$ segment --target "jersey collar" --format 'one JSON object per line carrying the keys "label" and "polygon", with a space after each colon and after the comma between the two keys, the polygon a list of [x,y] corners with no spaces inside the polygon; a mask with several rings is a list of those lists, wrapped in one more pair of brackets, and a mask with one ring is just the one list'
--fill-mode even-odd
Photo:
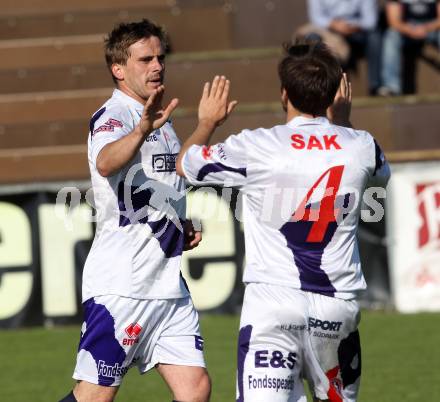
{"label": "jersey collar", "polygon": [[288,126],[293,128],[301,126],[312,125],[328,125],[330,124],[329,120],[325,117],[308,118],[301,116],[297,116],[290,120],[287,124]]}
{"label": "jersey collar", "polygon": [[142,112],[144,108],[144,105],[122,91],[116,88],[115,88],[112,96],[119,99],[125,103],[126,104],[138,111]]}

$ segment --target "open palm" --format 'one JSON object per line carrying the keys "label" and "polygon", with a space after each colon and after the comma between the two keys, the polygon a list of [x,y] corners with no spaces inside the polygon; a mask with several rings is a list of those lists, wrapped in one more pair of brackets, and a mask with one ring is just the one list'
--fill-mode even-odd
{"label": "open palm", "polygon": [[178,104],[178,99],[174,98],[170,102],[166,108],[162,108],[162,100],[165,88],[161,84],[148,99],[146,103],[140,120],[139,125],[143,133],[149,134],[154,130],[160,128],[169,118],[169,117]]}

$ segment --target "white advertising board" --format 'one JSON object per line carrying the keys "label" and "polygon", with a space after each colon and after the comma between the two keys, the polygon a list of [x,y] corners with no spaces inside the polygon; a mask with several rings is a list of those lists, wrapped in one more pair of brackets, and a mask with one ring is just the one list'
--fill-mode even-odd
{"label": "white advertising board", "polygon": [[419,163],[396,164],[392,166],[392,177],[388,186],[386,211],[389,264],[392,290],[395,306],[398,311],[408,313],[424,311],[440,311],[440,162],[417,162]]}

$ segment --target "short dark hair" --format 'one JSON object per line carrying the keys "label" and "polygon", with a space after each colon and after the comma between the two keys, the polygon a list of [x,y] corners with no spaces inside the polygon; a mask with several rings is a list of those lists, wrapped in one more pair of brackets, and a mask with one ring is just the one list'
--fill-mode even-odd
{"label": "short dark hair", "polygon": [[[111,66],[116,63],[122,65],[126,65],[127,61],[130,56],[129,47],[133,44],[142,39],[147,39],[153,36],[159,39],[165,51],[168,49],[168,38],[163,28],[146,19],[142,19],[140,22],[122,23],[115,27],[105,39],[104,42],[106,64],[111,73]],[[112,75],[113,79],[116,84],[117,80]]]}
{"label": "short dark hair", "polygon": [[321,115],[332,104],[340,83],[342,76],[342,69],[338,61],[325,44],[321,42],[302,43],[298,42],[293,45],[285,45],[284,49],[286,53],[279,64],[278,69],[282,89],[286,90],[288,98],[294,108],[303,113],[314,115]]}

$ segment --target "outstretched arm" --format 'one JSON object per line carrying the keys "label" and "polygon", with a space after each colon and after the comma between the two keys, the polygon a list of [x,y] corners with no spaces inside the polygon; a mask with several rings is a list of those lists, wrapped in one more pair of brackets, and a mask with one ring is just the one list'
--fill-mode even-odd
{"label": "outstretched arm", "polygon": [[176,164],[176,168],[177,174],[183,177],[184,173],[182,166],[182,159],[188,148],[194,145],[207,145],[215,129],[225,121],[236,105],[238,101],[229,101],[230,82],[223,76],[217,76],[213,79],[212,84],[207,82],[204,86],[202,96],[199,104],[198,115],[198,125],[196,129],[184,143],[179,153]]}
{"label": "outstretched arm", "polygon": [[174,98],[164,110],[161,105],[164,91],[164,86],[160,86],[149,98],[145,105],[140,121],[133,131],[122,138],[106,145],[99,153],[97,157],[96,164],[97,169],[100,175],[104,177],[112,176],[125,166],[130,161],[131,161],[139,150],[145,139],[152,131],[160,127],[166,122],[173,110],[177,107],[178,100]]}

